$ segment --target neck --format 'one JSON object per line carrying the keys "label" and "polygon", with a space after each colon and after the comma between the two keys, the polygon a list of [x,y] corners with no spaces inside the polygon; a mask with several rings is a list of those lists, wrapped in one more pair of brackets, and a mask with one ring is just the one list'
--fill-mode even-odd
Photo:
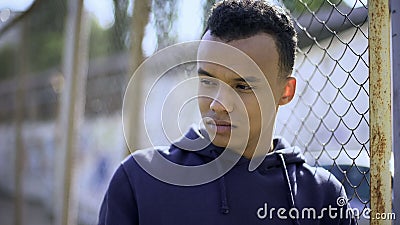
{"label": "neck", "polygon": [[[265,155],[273,151],[274,149],[273,141],[271,141],[270,145],[266,144],[264,145],[265,144],[252,145],[248,144],[243,154],[243,157],[247,158],[245,159],[250,159],[254,157],[264,156]],[[259,141],[255,142],[258,143],[258,142]]]}

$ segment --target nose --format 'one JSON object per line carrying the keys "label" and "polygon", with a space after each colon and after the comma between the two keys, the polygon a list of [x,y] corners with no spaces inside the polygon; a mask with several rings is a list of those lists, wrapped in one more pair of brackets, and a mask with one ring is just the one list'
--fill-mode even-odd
{"label": "nose", "polygon": [[215,112],[218,113],[224,112],[226,113],[230,113],[233,111],[234,107],[234,102],[233,97],[234,99],[234,93],[232,93],[233,91],[231,87],[227,85],[219,85],[219,88],[217,92],[210,105],[210,109]]}

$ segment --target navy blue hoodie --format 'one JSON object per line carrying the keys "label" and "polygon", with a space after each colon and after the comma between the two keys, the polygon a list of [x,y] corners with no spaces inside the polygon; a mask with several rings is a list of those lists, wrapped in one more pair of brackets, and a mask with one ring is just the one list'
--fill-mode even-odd
{"label": "navy blue hoodie", "polygon": [[[154,151],[160,152],[163,157],[172,162],[182,165],[194,166],[208,163],[220,155],[224,149],[210,144],[206,147],[198,151],[183,150],[176,146],[181,146],[179,142],[163,150],[158,149],[140,150],[127,157],[116,171],[110,183],[102,204],[99,217],[99,225],[118,225],[212,225],[285,224],[319,224],[323,225],[338,224],[355,224],[354,220],[350,218],[346,211],[350,205],[340,202],[346,198],[344,189],[338,180],[326,170],[309,166],[305,163],[303,155],[297,147],[290,147],[283,139],[277,138],[274,142],[274,151],[268,154],[261,164],[255,171],[248,171],[249,160],[243,157],[226,173],[221,177],[210,182],[194,186],[183,186],[166,183],[154,177],[145,171],[139,164],[146,163],[155,167],[160,166],[154,158]],[[192,129],[185,135],[189,139],[196,139],[203,136],[196,130]]]}

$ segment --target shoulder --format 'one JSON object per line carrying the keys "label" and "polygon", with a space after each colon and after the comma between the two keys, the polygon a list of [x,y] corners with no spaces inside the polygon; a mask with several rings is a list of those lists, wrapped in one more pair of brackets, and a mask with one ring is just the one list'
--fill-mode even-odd
{"label": "shoulder", "polygon": [[158,146],[156,147],[150,148],[137,150],[133,152],[129,155],[122,161],[122,165],[126,166],[131,164],[135,161],[148,162],[148,163],[152,162],[157,155],[168,155],[170,150],[170,146]]}
{"label": "shoulder", "polygon": [[334,175],[324,168],[323,167],[319,167],[311,166],[306,163],[304,163],[303,166],[303,171],[306,171],[315,178],[316,182],[317,182],[320,184],[330,184],[336,186],[341,185],[341,184],[336,178]]}
{"label": "shoulder", "polygon": [[152,166],[156,165],[168,156],[170,148],[167,146],[156,146],[158,147],[137,150],[133,152],[127,156],[125,158],[121,163],[120,167],[117,169],[116,173],[125,173],[128,178],[132,178],[133,173],[136,173],[136,176],[141,172],[143,168],[146,168],[151,165]]}
{"label": "shoulder", "polygon": [[164,161],[168,161],[173,162],[177,160],[174,160],[177,156],[178,149],[174,148],[174,146],[157,146],[150,148],[137,150],[133,152],[129,155],[122,161],[121,166],[125,168],[125,170],[129,170],[133,167],[150,165],[155,166],[158,164],[162,163]]}
{"label": "shoulder", "polygon": [[184,172],[181,168],[187,168],[184,166],[191,165],[190,163],[195,161],[194,158],[196,158],[192,152],[183,151],[173,146],[157,146],[159,147],[137,150],[129,155],[123,160],[117,173],[122,171],[126,174],[129,184],[134,187],[134,189],[145,184],[153,184],[153,182],[174,180],[173,177],[174,174],[181,174]]}
{"label": "shoulder", "polygon": [[307,164],[303,163],[298,169],[297,173],[300,178],[299,182],[304,184],[303,185],[311,190],[317,190],[322,191],[321,194],[324,195],[324,199],[330,202],[335,201],[335,203],[337,198],[346,196],[345,190],[341,182],[331,173],[327,170],[321,167],[314,167]]}
{"label": "shoulder", "polygon": [[[317,205],[321,206],[320,211],[322,217],[323,214],[323,218],[321,218],[321,224],[355,224],[355,220],[352,216],[348,214],[348,209],[352,207],[349,204],[345,189],[341,182],[331,173],[327,170],[321,167],[314,167],[305,163],[301,166],[300,173],[304,174],[303,178],[307,176],[306,181],[303,185],[305,190],[304,190],[303,194]],[[329,209],[335,210],[333,216],[331,215],[327,216],[327,212],[323,211]]]}

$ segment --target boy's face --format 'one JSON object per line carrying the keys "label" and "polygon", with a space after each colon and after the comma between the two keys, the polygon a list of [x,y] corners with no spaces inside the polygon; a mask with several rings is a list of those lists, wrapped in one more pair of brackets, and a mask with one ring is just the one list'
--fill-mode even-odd
{"label": "boy's face", "polygon": [[[271,35],[263,33],[255,35],[245,39],[236,40],[225,42],[218,38],[211,36],[208,30],[201,40],[222,42],[234,47],[242,51],[255,62],[261,72],[252,72],[251,65],[240,65],[241,69],[240,75],[227,67],[213,63],[207,62],[198,62],[199,91],[199,108],[207,131],[212,139],[213,144],[220,147],[226,147],[231,139],[229,147],[238,145],[235,142],[239,143],[248,138],[247,144],[243,145],[251,152],[245,151],[244,156],[250,158],[259,140],[259,136],[262,129],[268,133],[272,133],[274,121],[270,122],[271,118],[274,120],[276,111],[279,105],[285,104],[291,100],[293,96],[295,87],[295,78],[279,78],[279,55],[277,51],[274,39]],[[232,56],[221,54],[220,50],[206,44],[201,44],[198,55],[201,55],[203,59],[208,57],[213,58],[216,54],[220,57],[230,58]],[[232,64],[234,68],[236,64],[245,64],[244,61],[237,61]]]}

